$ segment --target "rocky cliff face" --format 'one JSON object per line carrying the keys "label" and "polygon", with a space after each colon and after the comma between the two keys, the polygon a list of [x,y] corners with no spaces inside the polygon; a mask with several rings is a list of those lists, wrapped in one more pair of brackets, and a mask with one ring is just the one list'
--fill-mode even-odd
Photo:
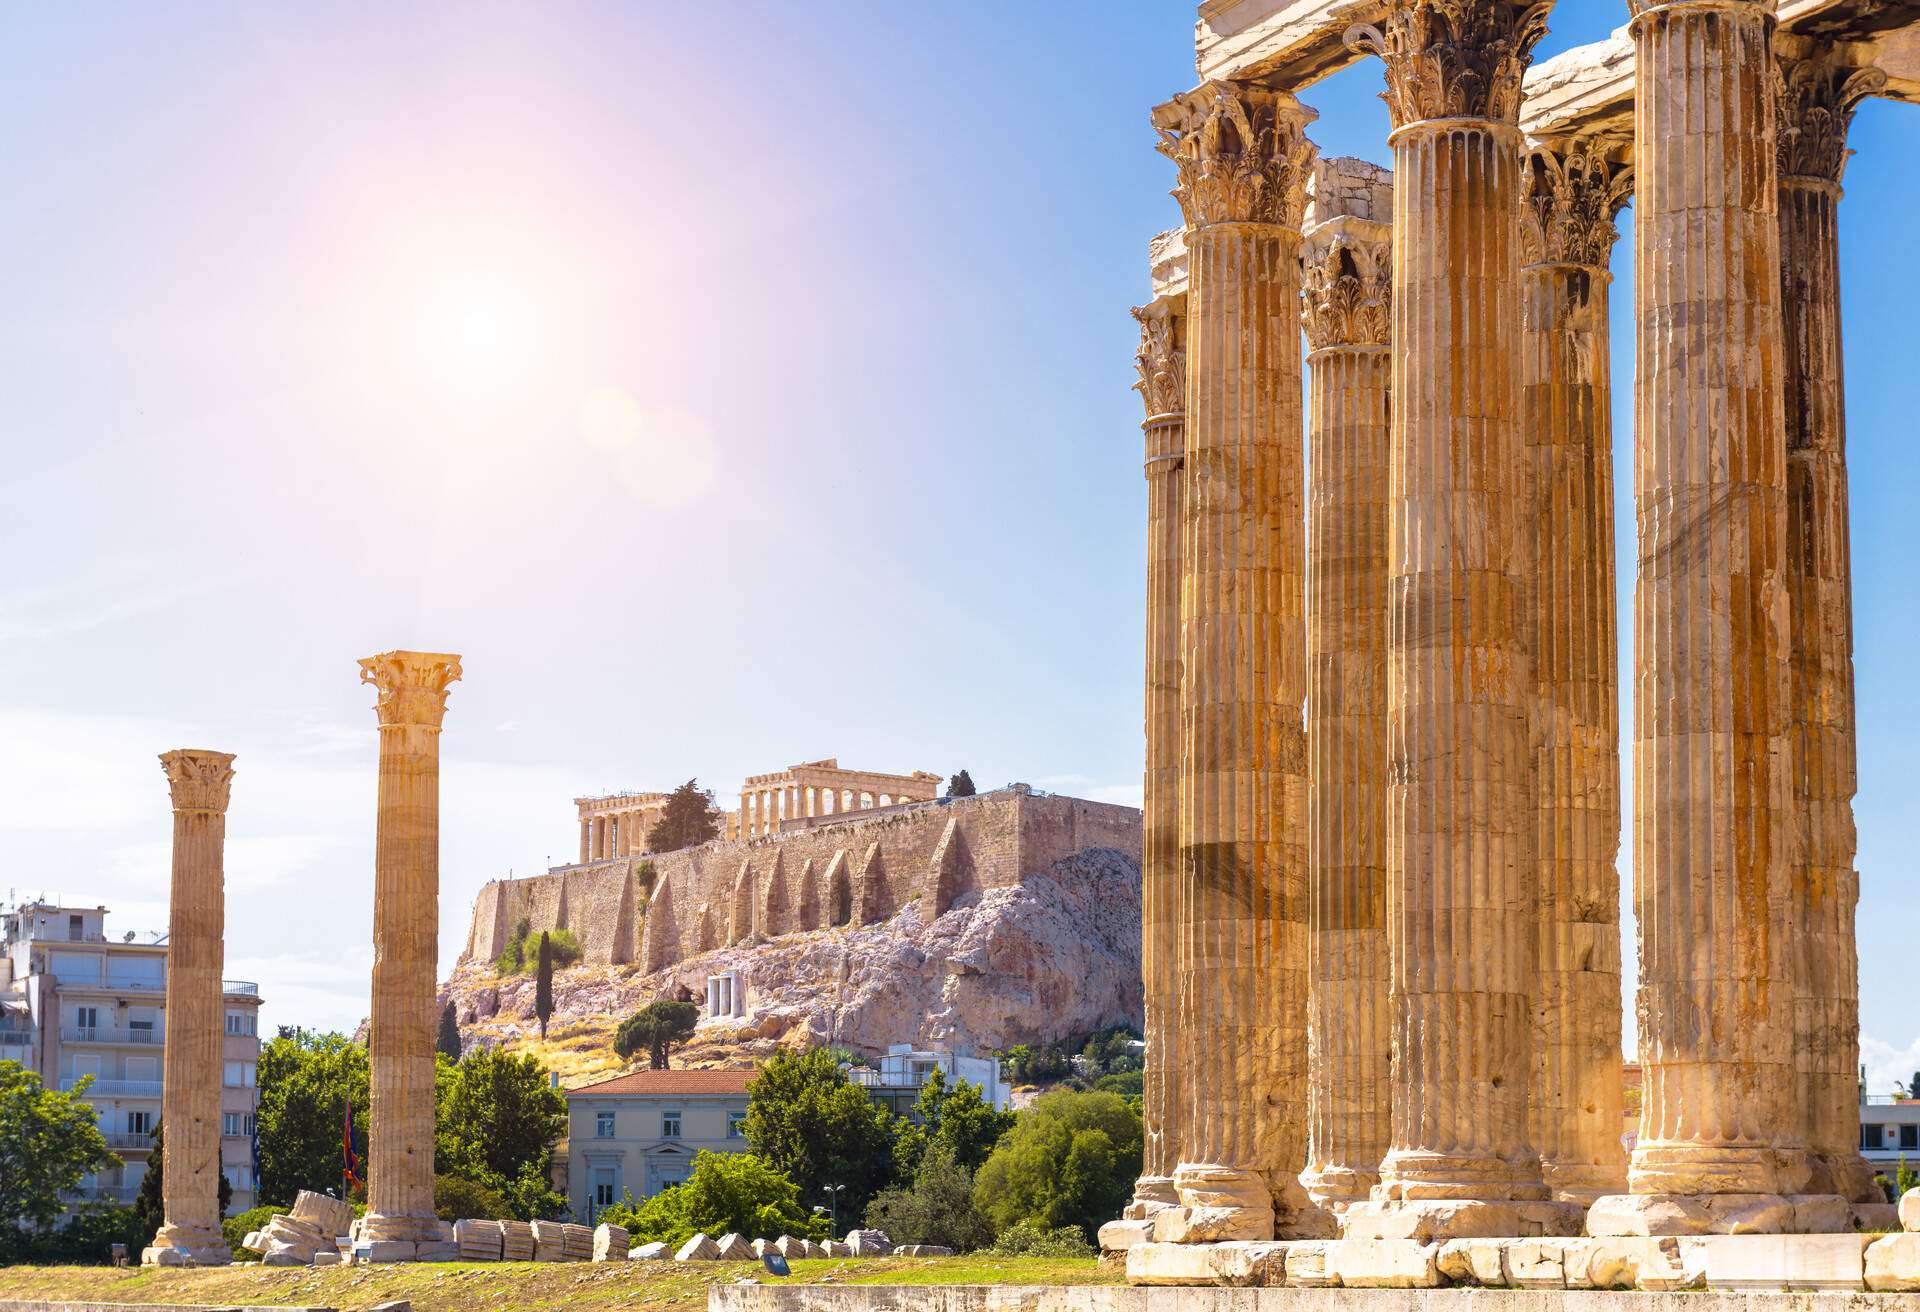
{"label": "rocky cliff face", "polygon": [[896,1042],[982,1053],[1023,1043],[1058,1042],[1115,1024],[1141,1025],[1140,871],[1131,855],[1098,847],[1077,853],[1013,885],[966,896],[929,923],[917,899],[880,924],[806,932],[718,948],[649,974],[631,966],[584,966],[561,972],[555,979],[555,1012],[547,1044],[539,1044],[531,977],[497,980],[488,966],[464,965],[441,992],[454,1001],[465,1041],[536,1049],[572,1084],[621,1069],[609,1046],[618,1021],[658,997],[679,997],[705,1006],[707,976],[737,970],[745,983],[746,1015],[738,1018],[704,1017],[693,1042],[675,1054],[676,1065],[735,1064],[781,1047],[831,1043],[874,1056]]}

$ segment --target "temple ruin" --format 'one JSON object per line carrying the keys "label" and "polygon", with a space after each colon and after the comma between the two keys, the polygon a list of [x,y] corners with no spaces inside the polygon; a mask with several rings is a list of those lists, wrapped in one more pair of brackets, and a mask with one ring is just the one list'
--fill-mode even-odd
{"label": "temple ruin", "polygon": [[[1852,649],[1836,232],[1847,127],[1864,96],[1920,101],[1920,3],[1847,0],[1631,0],[1625,30],[1528,70],[1553,0],[1204,0],[1197,32],[1197,87],[1152,110],[1185,224],[1151,245],[1153,299],[1138,311],[1148,490],[1144,936],[1148,1046],[1146,1167],[1126,1220],[1102,1233],[1140,1283],[1204,1283],[1208,1266],[1174,1246],[1330,1238],[1359,1283],[1429,1283],[1435,1244],[1472,1237],[1848,1234],[1892,1220],[1859,1152]],[[1634,827],[1644,1105],[1631,1156],[1623,1150],[1618,870],[1621,818],[1608,307],[1616,214],[1636,205],[1637,332]],[[1382,62],[1394,168],[1317,156],[1303,91],[1367,56]]]}

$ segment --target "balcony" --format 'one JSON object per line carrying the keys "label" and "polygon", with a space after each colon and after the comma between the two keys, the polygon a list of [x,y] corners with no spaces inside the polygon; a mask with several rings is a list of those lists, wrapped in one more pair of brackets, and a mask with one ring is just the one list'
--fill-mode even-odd
{"label": "balcony", "polygon": [[164,1035],[155,1028],[147,1027],[120,1028],[97,1026],[62,1026],[59,1032],[62,1043],[101,1044],[128,1044],[150,1046],[163,1045]]}
{"label": "balcony", "polygon": [[34,1039],[34,1032],[30,1030],[22,1030],[0,1029],[0,1047],[29,1047],[33,1045]]}
{"label": "balcony", "polygon": [[223,985],[223,993],[230,996],[242,996],[259,997],[259,986],[255,982],[236,980],[224,980]]}
{"label": "balcony", "polygon": [[150,1133],[109,1132],[104,1134],[108,1146],[118,1152],[135,1151],[151,1151],[154,1142]]}
{"label": "balcony", "polygon": [[71,1201],[109,1203],[119,1205],[128,1205],[137,1201],[140,1189],[139,1185],[122,1186],[89,1186],[67,1191],[64,1196]]}
{"label": "balcony", "polygon": [[[96,1078],[87,1090],[85,1096],[96,1097],[160,1097],[164,1089],[161,1081],[136,1081]],[[62,1092],[73,1092],[86,1076],[61,1079],[60,1085]]]}

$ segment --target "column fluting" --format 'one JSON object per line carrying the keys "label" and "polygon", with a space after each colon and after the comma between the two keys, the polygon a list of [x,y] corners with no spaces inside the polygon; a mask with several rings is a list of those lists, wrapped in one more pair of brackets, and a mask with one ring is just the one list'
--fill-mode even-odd
{"label": "column fluting", "polygon": [[370,1120],[368,1211],[362,1227],[362,1241],[422,1242],[439,1239],[434,1199],[436,986],[439,876],[439,747],[448,687],[461,676],[460,657],[452,654],[392,651],[360,661],[361,680],[376,686],[380,739],[370,1054]]}
{"label": "column fluting", "polygon": [[1631,193],[1631,169],[1608,158],[1629,148],[1629,142],[1580,140],[1535,150],[1528,160],[1523,225],[1522,417],[1530,452],[1535,526],[1532,744],[1538,800],[1535,852],[1539,921],[1529,1138],[1541,1155],[1544,1180],[1555,1197],[1582,1204],[1625,1189],[1618,849],[1621,817],[1615,550],[1608,306],[1609,260],[1618,233],[1612,221]]}
{"label": "column fluting", "polygon": [[1136,362],[1146,415],[1143,425],[1147,490],[1147,569],[1145,717],[1146,755],[1143,783],[1143,967],[1146,1059],[1143,1085],[1145,1144],[1143,1172],[1136,1183],[1130,1214],[1140,1217],[1177,1202],[1172,1178],[1179,1161],[1179,1128],[1186,1116],[1178,1100],[1177,1073],[1183,1058],[1178,1029],[1175,948],[1180,869],[1178,814],[1181,749],[1181,684],[1180,615],[1186,391],[1185,292],[1133,311],[1143,333]]}
{"label": "column fluting", "polygon": [[1887,75],[1812,49],[1781,50],[1786,40],[1776,40],[1782,67],[1778,153],[1787,462],[1787,581],[1792,637],[1791,787],[1798,834],[1791,868],[1796,1073],[1801,1124],[1809,1155],[1809,1193],[1842,1195],[1854,1202],[1882,1201],[1860,1149],[1858,979],[1855,916],[1859,894],[1852,801],[1857,784],[1849,525],[1837,222],[1848,127],[1858,101],[1884,88]]}
{"label": "column fluting", "polygon": [[[1310,980],[1307,1191],[1321,1204],[1336,1207],[1368,1198],[1390,1138],[1390,1056],[1386,898],[1388,483],[1390,430],[1391,223],[1390,174],[1355,160],[1326,160],[1320,163],[1303,255],[1304,322],[1311,375],[1308,415],[1309,482],[1306,729],[1310,764],[1308,840],[1308,965]],[[1337,167],[1377,174],[1347,188],[1329,176]],[[1354,199],[1379,202],[1357,214],[1335,207]]]}
{"label": "column fluting", "polygon": [[1795,1122],[1789,861],[1793,823],[1788,767],[1791,694],[1785,548],[1786,513],[1772,0],[1634,0],[1637,302],[1636,491],[1639,550],[1636,615],[1634,868],[1640,975],[1637,1009],[1644,1086],[1640,1134],[1628,1167],[1631,1196],[1598,1199],[1588,1217],[1591,1232],[1691,1232],[1728,1226],[1706,1195],[1795,1193],[1807,1174]]}
{"label": "column fluting", "polygon": [[169,782],[173,814],[173,832],[165,1006],[162,1118],[164,1128],[162,1194],[164,1220],[141,1259],[146,1264],[228,1265],[232,1257],[220,1224],[222,1050],[224,1041],[224,838],[234,756],[226,753],[181,748],[159,757]]}
{"label": "column fluting", "polygon": [[1187,428],[1184,459],[1181,627],[1180,924],[1177,936],[1183,1106],[1189,1109],[1175,1179],[1182,1206],[1156,1217],[1156,1234],[1193,1241],[1299,1233],[1315,1210],[1296,1178],[1305,1163],[1306,1028],[1304,507],[1298,269],[1300,221],[1314,152],[1303,131],[1313,114],[1284,91],[1214,81],[1155,111],[1163,150],[1179,167],[1177,196],[1189,231]]}
{"label": "column fluting", "polygon": [[[1385,59],[1394,153],[1392,451],[1390,492],[1388,898],[1394,1064],[1392,1138],[1372,1207],[1460,1224],[1519,1225],[1510,1203],[1546,1196],[1526,1125],[1532,1054],[1532,985],[1538,918],[1532,864],[1535,806],[1530,752],[1532,513],[1526,442],[1519,420],[1521,137],[1516,125],[1522,78],[1548,9],[1493,0],[1399,0],[1380,29],[1366,29],[1361,43]],[[1538,1214],[1555,1229],[1578,1223],[1541,1203]]]}

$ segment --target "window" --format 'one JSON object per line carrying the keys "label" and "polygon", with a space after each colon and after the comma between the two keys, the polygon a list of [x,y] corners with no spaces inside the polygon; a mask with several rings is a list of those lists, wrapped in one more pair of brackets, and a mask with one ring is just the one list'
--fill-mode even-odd
{"label": "window", "polygon": [[251,1137],[255,1132],[255,1113],[223,1112],[222,1127],[223,1136],[234,1137]]}
{"label": "window", "polygon": [[726,1137],[730,1139],[743,1139],[746,1113],[742,1111],[729,1111],[727,1115],[727,1126]]}
{"label": "window", "polygon": [[682,1114],[679,1110],[662,1111],[662,1128],[661,1133],[663,1138],[678,1138],[682,1136]]}
{"label": "window", "polygon": [[251,1037],[257,1035],[257,1017],[249,1012],[230,1012],[226,1013],[226,1033],[231,1036],[242,1036]]}
{"label": "window", "polygon": [[1863,1123],[1860,1128],[1860,1145],[1863,1150],[1880,1150],[1884,1145],[1883,1127],[1879,1124]]}
{"label": "window", "polygon": [[1905,1150],[1920,1149],[1920,1124],[1902,1124],[1899,1128],[1899,1144],[1901,1149]]}
{"label": "window", "polygon": [[127,1111],[127,1133],[134,1135],[150,1135],[153,1129],[155,1114],[151,1111]]}
{"label": "window", "polygon": [[253,1185],[251,1164],[223,1164],[222,1171],[226,1176],[230,1185],[236,1189],[250,1189]]}
{"label": "window", "polygon": [[251,1062],[226,1062],[225,1066],[224,1083],[227,1088],[251,1088],[255,1086],[256,1078],[255,1064]]}
{"label": "window", "polygon": [[97,1006],[81,1006],[76,1008],[75,1015],[75,1023],[80,1030],[89,1032],[97,1030],[99,1026],[99,1015]]}
{"label": "window", "polygon": [[595,1136],[599,1138],[613,1138],[615,1134],[615,1113],[611,1111],[601,1111],[596,1114]]}
{"label": "window", "polygon": [[84,918],[80,915],[70,915],[67,936],[69,941],[79,942],[84,940]]}
{"label": "window", "polygon": [[593,1174],[592,1189],[592,1203],[598,1209],[613,1205],[616,1201],[616,1184],[613,1171],[609,1169],[596,1169]]}

